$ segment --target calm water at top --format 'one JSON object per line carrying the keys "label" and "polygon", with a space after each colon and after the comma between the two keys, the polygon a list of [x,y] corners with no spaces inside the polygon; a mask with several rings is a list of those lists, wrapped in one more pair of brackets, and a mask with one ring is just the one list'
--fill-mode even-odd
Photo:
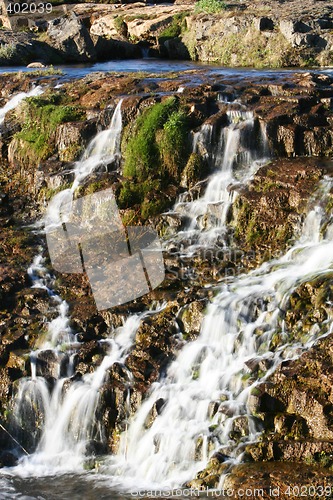
{"label": "calm water at top", "polygon": [[[245,76],[270,76],[275,78],[289,74],[296,71],[309,71],[304,69],[298,69],[294,68],[288,69],[264,69],[242,68],[230,68],[222,67],[218,65],[199,63],[191,61],[181,61],[164,59],[146,58],[141,59],[114,60],[92,64],[81,64],[61,66],[54,66],[54,68],[62,71],[65,79],[72,78],[81,78],[90,73],[99,72],[152,72],[156,73],[171,72],[180,72],[188,70],[207,70],[211,73],[216,75]],[[4,67],[0,68],[0,73],[17,72],[30,72],[34,70],[23,66],[13,66],[9,67]],[[320,71],[327,72],[333,74],[333,68],[328,68]]]}

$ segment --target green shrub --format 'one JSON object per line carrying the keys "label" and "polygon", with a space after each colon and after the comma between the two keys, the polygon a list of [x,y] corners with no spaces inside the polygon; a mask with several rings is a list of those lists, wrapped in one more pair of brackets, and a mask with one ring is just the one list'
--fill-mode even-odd
{"label": "green shrub", "polygon": [[220,0],[198,0],[195,5],[195,10],[194,8],[195,13],[201,13],[201,12],[214,14],[218,13],[222,11],[226,8],[226,5],[224,1]]}
{"label": "green shrub", "polygon": [[17,52],[17,48],[15,44],[14,43],[10,43],[8,44],[1,44],[0,47],[0,59],[2,59],[9,60],[16,56]]}

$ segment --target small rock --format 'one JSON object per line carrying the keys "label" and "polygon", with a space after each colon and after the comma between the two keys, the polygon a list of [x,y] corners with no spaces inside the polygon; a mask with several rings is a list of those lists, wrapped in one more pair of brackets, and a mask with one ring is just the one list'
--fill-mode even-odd
{"label": "small rock", "polygon": [[27,68],[44,68],[46,67],[43,63],[39,62],[33,62],[29,64],[28,63]]}

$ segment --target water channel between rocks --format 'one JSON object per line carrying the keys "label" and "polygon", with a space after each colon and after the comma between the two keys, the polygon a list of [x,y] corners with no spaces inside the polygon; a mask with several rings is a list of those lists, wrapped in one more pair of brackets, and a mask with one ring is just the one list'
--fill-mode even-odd
{"label": "water channel between rocks", "polygon": [[[130,389],[133,377],[125,365],[142,321],[148,321],[167,307],[163,301],[154,301],[143,311],[130,315],[103,340],[104,358],[97,368],[75,380],[75,355],[79,340],[72,328],[69,306],[61,296],[54,292],[54,278],[46,264],[44,247],[27,270],[33,288],[47,290],[55,315],[47,326],[47,334],[30,355],[31,375],[20,380],[13,405],[13,417],[19,426],[24,426],[24,421],[35,419],[36,429],[31,438],[32,453],[22,455],[17,466],[0,470],[0,498],[86,498],[133,498],[137,491],[162,490],[166,492],[182,487],[206,467],[211,457],[224,455],[226,466],[241,463],[246,445],[257,441],[263,426],[252,414],[250,402],[257,386],[267,380],[282,362],[295,359],[320,339],[332,333],[333,323],[330,317],[321,325],[314,324],[303,337],[293,341],[282,314],[295,290],[303,284],[330,275],[333,262],[332,223],[325,210],[332,186],[330,175],[323,175],[309,201],[306,215],[300,223],[298,234],[290,248],[252,270],[209,285],[212,291],[198,336],[183,345],[158,380],[154,382],[137,410],[131,415]],[[221,91],[217,98],[225,107],[224,124],[213,141],[214,125],[206,122],[191,133],[191,153],[204,157],[209,166],[210,176],[196,197],[185,190],[165,216],[183,221],[181,228],[168,235],[162,242],[163,249],[185,260],[214,247],[229,249],[230,241],[229,218],[236,205],[240,191],[252,181],[256,173],[272,156],[264,124],[237,99],[226,98]],[[115,161],[119,163],[122,128],[122,109],[127,95],[117,100],[108,129],[99,131],[74,166],[72,185],[55,196],[42,220],[46,233],[63,222],[59,214],[76,189],[85,183],[94,172]],[[105,380],[112,367],[123,366],[128,383],[124,404],[129,414],[115,454],[96,453],[104,438],[103,424],[99,411]],[[197,70],[198,64],[143,61],[140,65],[123,62],[99,64],[92,71],[165,71]],[[238,70],[209,67],[210,74],[227,74],[232,78],[251,77],[276,80],[289,72]],[[54,359],[52,388],[48,377],[43,377],[38,367],[50,356]],[[39,87],[28,94],[19,95],[0,112],[0,118],[22,99],[43,92]],[[80,77],[92,67],[65,70],[65,78]],[[260,367],[255,380],[250,374],[253,363]],[[219,486],[223,487],[223,474]],[[196,79],[195,71],[190,78]]]}

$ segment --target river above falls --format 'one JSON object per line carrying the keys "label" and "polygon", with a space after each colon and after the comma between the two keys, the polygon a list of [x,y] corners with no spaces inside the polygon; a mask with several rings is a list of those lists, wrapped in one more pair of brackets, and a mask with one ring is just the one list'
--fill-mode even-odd
{"label": "river above falls", "polygon": [[[275,79],[290,75],[296,72],[306,72],[310,69],[298,68],[293,68],[283,69],[279,68],[275,69],[236,68],[224,67],[212,64],[189,61],[174,60],[150,58],[144,58],[140,59],[112,60],[105,62],[100,62],[92,64],[56,65],[52,67],[62,73],[62,79],[66,80],[76,78],[82,78],[88,74],[100,72],[127,72],[131,73],[139,72],[157,74],[161,73],[176,72],[193,71],[193,78],[195,78],[195,72],[205,71],[217,76],[221,75],[235,77],[253,77],[257,78],[264,77],[269,77]],[[34,69],[21,66],[13,66],[9,67],[0,67],[0,74],[5,73],[41,71],[41,69]],[[314,71],[318,72],[333,73],[333,68],[326,68],[322,69],[314,68]]]}

